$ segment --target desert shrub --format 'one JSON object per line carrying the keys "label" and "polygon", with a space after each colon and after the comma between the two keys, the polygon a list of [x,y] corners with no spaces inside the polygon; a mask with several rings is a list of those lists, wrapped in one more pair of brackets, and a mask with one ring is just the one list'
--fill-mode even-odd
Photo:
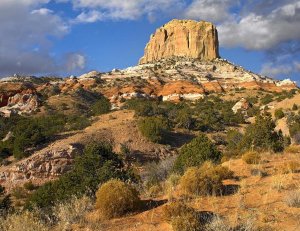
{"label": "desert shrub", "polygon": [[9,195],[5,196],[2,196],[0,193],[0,221],[1,219],[1,215],[2,217],[6,216],[9,212],[12,206],[12,202],[10,197]]}
{"label": "desert shrub", "polygon": [[201,167],[193,167],[188,169],[184,174],[180,180],[180,186],[183,194],[190,196],[219,194],[222,193],[223,186],[222,181],[229,178],[233,178],[233,172],[227,168],[220,165],[216,166],[209,162],[205,162]]}
{"label": "desert shrub", "polygon": [[26,211],[21,213],[17,213],[10,215],[5,218],[0,218],[0,230],[11,231],[18,231],[22,230],[31,231],[46,231],[50,230],[47,226],[42,223],[39,219],[34,216],[34,214],[28,211]]}
{"label": "desert shrub", "polygon": [[103,183],[112,178],[117,178],[125,180],[130,179],[135,180],[134,176],[132,175],[130,171],[126,171],[122,162],[117,154],[113,152],[110,144],[104,143],[92,143],[87,145],[82,155],[78,155],[75,159],[74,165],[72,170],[59,178],[58,180],[48,182],[37,189],[27,200],[27,207],[31,207],[35,206],[40,207],[51,207],[58,201],[66,201],[72,196],[80,196],[89,192],[94,195],[100,183]]}
{"label": "desert shrub", "polygon": [[285,200],[286,204],[290,207],[293,207],[300,208],[300,191],[298,190],[299,191],[294,191],[289,193],[286,197]]}
{"label": "desert shrub", "polygon": [[274,114],[276,119],[280,119],[284,117],[285,115],[282,109],[277,109],[275,110],[275,114]]}
{"label": "desert shrub", "polygon": [[272,177],[271,186],[272,189],[274,189],[279,192],[284,189],[285,189],[286,185],[286,183],[287,177],[284,175],[278,174],[280,175],[276,175]]}
{"label": "desert shrub", "polygon": [[177,127],[181,128],[190,129],[194,127],[195,125],[196,120],[192,117],[192,114],[190,110],[185,110],[181,109],[183,110],[179,110],[175,118],[175,122]]}
{"label": "desert shrub", "polygon": [[143,99],[134,98],[134,99],[127,100],[124,107],[128,109],[134,110],[136,116],[154,116],[160,114],[159,111],[160,111],[157,100],[155,101]]}
{"label": "desert shrub", "polygon": [[29,191],[32,191],[36,189],[38,187],[31,182],[33,181],[29,181],[29,182],[24,183],[23,187],[25,187],[23,188]]}
{"label": "desert shrub", "polygon": [[153,142],[161,143],[163,142],[165,138],[165,134],[168,132],[170,128],[169,127],[168,120],[162,117],[144,117],[146,118],[142,118],[138,121],[138,125],[140,132],[141,130],[142,135],[149,139],[149,140]]}
{"label": "desert shrub", "polygon": [[261,100],[261,104],[265,105],[268,104],[273,101],[273,96],[269,94],[265,95]]}
{"label": "desert shrub", "polygon": [[[1,216],[3,217],[8,214],[9,211],[11,207],[11,200],[9,195],[7,196],[4,195],[5,191],[5,188],[4,187],[0,185],[0,222],[1,220]],[[1,223],[0,226],[1,228]]]}
{"label": "desert shrub", "polygon": [[21,187],[17,187],[13,189],[11,194],[13,194],[11,195],[17,199],[23,199],[27,197],[28,195],[27,191],[25,189]]}
{"label": "desert shrub", "polygon": [[119,180],[114,179],[107,182],[102,185],[96,193],[96,207],[100,213],[103,218],[108,219],[122,216],[129,212],[131,212],[137,209],[140,203],[138,192],[134,188],[127,184]]}
{"label": "desert shrub", "polygon": [[239,131],[235,130],[230,130],[227,132],[226,139],[227,145],[227,149],[231,151],[237,151],[241,148],[240,146],[243,136]]}
{"label": "desert shrub", "polygon": [[248,164],[257,164],[259,163],[261,159],[261,155],[257,152],[253,151],[250,151],[246,152],[244,155],[243,153],[242,160],[244,161]]}
{"label": "desert shrub", "polygon": [[298,105],[294,104],[293,103],[292,110],[294,111],[298,110]]}
{"label": "desert shrub", "polygon": [[53,216],[54,215],[58,228],[58,230],[70,230],[72,224],[79,224],[84,223],[85,215],[93,209],[93,200],[89,197],[85,195],[81,197],[72,197],[66,202],[56,204],[53,210],[54,212]]}
{"label": "desert shrub", "polygon": [[181,202],[173,202],[163,207],[163,212],[165,220],[171,224],[174,231],[199,231],[203,230],[203,226],[200,221],[199,216],[196,211],[192,208]]}
{"label": "desert shrub", "polygon": [[265,116],[257,116],[256,119],[255,123],[251,124],[246,128],[245,133],[241,142],[241,147],[245,150],[252,150],[252,149],[261,151],[262,150],[271,150],[275,152],[278,152],[283,151],[284,147],[284,138],[281,131],[277,132],[276,130],[275,132],[275,124],[274,122],[269,115]]}
{"label": "desert shrub", "polygon": [[296,144],[300,144],[300,115],[296,115],[292,114],[288,117],[287,123],[288,121],[289,131],[291,136],[295,142]]}
{"label": "desert shrub", "polygon": [[173,167],[175,159],[175,157],[169,157],[165,159],[157,162],[153,162],[146,164],[143,172],[141,176],[142,179],[145,183],[147,187],[158,184],[158,183],[163,181],[167,178]]}
{"label": "desert shrub", "polygon": [[281,172],[286,174],[289,173],[294,173],[300,170],[300,162],[298,161],[287,161],[289,162],[285,162],[281,167]]}
{"label": "desert shrub", "polygon": [[162,185],[160,184],[155,184],[157,185],[153,185],[149,187],[146,193],[147,196],[152,197],[156,197],[162,195],[164,190],[163,189]]}
{"label": "desert shrub", "polygon": [[205,134],[200,134],[199,136],[195,138],[189,143],[184,145],[180,150],[179,156],[177,158],[174,164],[174,170],[177,172],[183,173],[186,168],[194,166],[198,166],[200,165],[206,161],[211,161],[216,163],[220,161],[221,157],[221,152],[217,150],[216,146],[213,144]]}
{"label": "desert shrub", "polygon": [[105,114],[109,112],[111,108],[111,104],[109,100],[103,96],[102,95],[101,99],[99,99],[93,104],[92,104],[91,108],[92,112],[94,115],[98,115]]}
{"label": "desert shrub", "polygon": [[298,132],[295,134],[294,133],[293,139],[295,143],[296,144],[300,144],[300,131]]}

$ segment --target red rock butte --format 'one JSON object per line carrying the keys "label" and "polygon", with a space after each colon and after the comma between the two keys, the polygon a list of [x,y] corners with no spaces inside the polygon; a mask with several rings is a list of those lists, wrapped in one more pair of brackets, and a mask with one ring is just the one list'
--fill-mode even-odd
{"label": "red rock butte", "polygon": [[143,64],[152,62],[157,61],[164,58],[181,57],[191,58],[195,59],[204,60],[213,60],[219,57],[219,50],[218,35],[216,27],[212,23],[203,21],[185,20],[180,20],[174,19],[160,28],[156,30],[155,34],[152,34],[149,42],[146,46],[144,56],[140,59],[139,64]]}

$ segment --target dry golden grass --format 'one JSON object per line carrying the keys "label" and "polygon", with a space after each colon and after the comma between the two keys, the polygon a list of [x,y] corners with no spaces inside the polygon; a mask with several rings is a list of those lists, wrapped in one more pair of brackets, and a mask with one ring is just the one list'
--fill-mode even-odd
{"label": "dry golden grass", "polygon": [[281,173],[285,174],[290,173],[294,173],[300,170],[300,162],[298,161],[289,161],[287,162],[286,162],[281,166],[280,171]]}
{"label": "dry golden grass", "polygon": [[69,230],[73,224],[86,224],[85,216],[93,209],[93,202],[90,197],[86,196],[84,196],[80,198],[74,197],[68,201],[64,203],[61,203],[55,206],[53,210],[54,211],[54,215],[58,221],[57,228],[59,230]]}
{"label": "dry golden grass", "polygon": [[5,219],[4,218],[0,218],[0,230],[7,231],[50,231],[50,229],[45,225],[37,218],[34,215],[34,214],[28,211],[19,214],[17,213],[10,215]]}
{"label": "dry golden grass", "polygon": [[293,191],[288,194],[285,199],[286,204],[290,207],[293,207],[300,208],[300,190],[295,190],[297,191]]}
{"label": "dry golden grass", "polygon": [[287,153],[300,153],[300,146],[298,145],[291,145],[287,147],[286,146],[285,151]]}
{"label": "dry golden grass", "polygon": [[163,210],[164,218],[171,224],[174,231],[199,231],[203,230],[203,227],[200,222],[196,211],[192,208],[181,202],[172,202],[164,207]]}
{"label": "dry golden grass", "polygon": [[205,162],[200,168],[195,167],[189,168],[184,174],[180,180],[180,185],[183,195],[194,196],[205,195],[220,194],[222,190],[222,185],[223,187],[222,180],[232,178],[233,174],[228,168],[220,165],[216,166],[209,162]]}
{"label": "dry golden grass", "polygon": [[243,154],[242,159],[244,161],[248,164],[259,164],[259,163],[261,159],[261,158],[260,154],[254,151],[248,151],[250,152],[245,152],[247,153]]}

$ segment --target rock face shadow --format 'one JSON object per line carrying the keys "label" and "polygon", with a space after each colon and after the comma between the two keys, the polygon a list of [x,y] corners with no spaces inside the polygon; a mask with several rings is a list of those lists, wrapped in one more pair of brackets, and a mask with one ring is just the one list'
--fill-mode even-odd
{"label": "rock face shadow", "polygon": [[189,142],[194,138],[195,138],[195,135],[188,134],[184,133],[179,133],[171,132],[167,134],[165,134],[165,143],[171,146],[171,147],[178,148],[185,144]]}
{"label": "rock face shadow", "polygon": [[200,223],[204,225],[212,222],[213,220],[217,215],[214,213],[210,211],[199,211],[198,213],[197,211],[197,216],[200,222]]}
{"label": "rock face shadow", "polygon": [[144,212],[158,207],[163,205],[169,201],[167,200],[143,200],[141,204],[141,208],[140,208],[139,212]]}
{"label": "rock face shadow", "polygon": [[231,184],[227,185],[224,185],[221,191],[221,195],[223,196],[227,196],[232,195],[238,192],[238,191],[240,187],[239,185]]}

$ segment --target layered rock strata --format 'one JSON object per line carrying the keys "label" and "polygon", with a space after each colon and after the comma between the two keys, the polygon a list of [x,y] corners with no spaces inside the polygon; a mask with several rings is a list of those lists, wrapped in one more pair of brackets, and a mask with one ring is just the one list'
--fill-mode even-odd
{"label": "layered rock strata", "polygon": [[157,61],[164,58],[183,57],[204,60],[211,60],[215,59],[219,57],[219,53],[218,49],[219,45],[218,40],[218,35],[216,27],[210,22],[201,21],[199,22],[191,20],[173,20],[162,27],[156,30],[156,31],[151,37],[149,42],[146,46],[144,56],[141,58],[139,63],[142,64]]}

